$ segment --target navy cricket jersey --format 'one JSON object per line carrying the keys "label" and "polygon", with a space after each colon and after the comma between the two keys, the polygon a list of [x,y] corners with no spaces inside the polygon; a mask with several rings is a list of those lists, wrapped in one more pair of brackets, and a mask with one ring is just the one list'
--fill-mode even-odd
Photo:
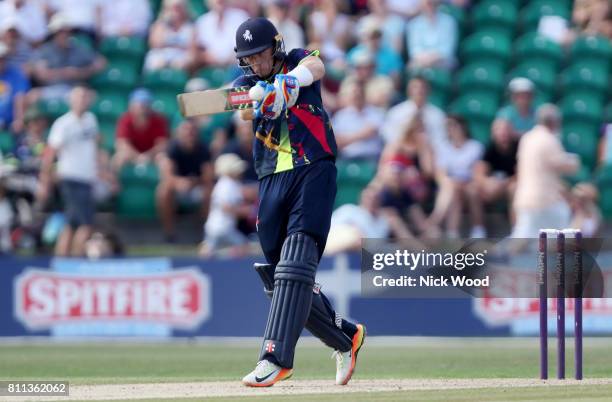
{"label": "navy cricket jersey", "polygon": [[[300,87],[298,98],[294,106],[288,109],[286,113],[273,120],[258,118],[253,120],[253,128],[255,135],[253,153],[255,168],[259,179],[272,174],[290,170],[296,167],[307,165],[321,159],[328,158],[335,158],[337,154],[337,148],[330,120],[322,104],[320,81],[316,81],[309,86]],[[303,49],[293,49],[286,57],[281,70],[284,75],[295,67],[307,56],[319,54]],[[255,75],[244,75],[239,77],[234,81],[233,86],[253,86],[261,79]],[[274,76],[268,81],[273,82]]]}

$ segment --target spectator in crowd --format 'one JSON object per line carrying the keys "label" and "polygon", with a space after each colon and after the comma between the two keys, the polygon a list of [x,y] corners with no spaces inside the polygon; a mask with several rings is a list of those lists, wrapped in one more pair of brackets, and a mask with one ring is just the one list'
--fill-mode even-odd
{"label": "spectator in crowd", "polygon": [[117,138],[116,145],[116,152],[113,159],[113,166],[118,172],[124,164],[129,163],[140,165],[145,165],[153,162],[158,155],[166,148],[166,143],[169,136],[168,123],[164,116],[152,110],[150,106],[152,98],[148,90],[139,87],[131,93],[128,111],[118,119],[116,133]]}
{"label": "spectator in crowd", "polygon": [[67,26],[77,33],[81,33],[90,37],[93,42],[97,42],[99,23],[100,22],[103,0],[47,0],[47,13],[50,15],[59,13],[65,18]]}
{"label": "spectator in crowd", "polygon": [[497,118],[501,118],[510,122],[516,135],[521,135],[532,129],[535,124],[535,108],[533,104],[534,85],[528,78],[518,77],[511,80],[508,86],[508,89],[511,95],[511,104],[500,109],[497,114]]}
{"label": "spectator in crowd", "polygon": [[392,79],[386,76],[376,76],[368,81],[366,85],[365,91],[366,103],[379,108],[385,111],[389,109],[396,93],[394,83]]}
{"label": "spectator in crowd", "polygon": [[230,140],[224,148],[222,153],[230,153],[238,155],[247,165],[247,166],[243,174],[243,181],[247,183],[257,183],[258,178],[255,169],[253,157],[253,143],[252,122],[247,120],[243,120],[238,113],[235,113],[232,118],[232,122],[234,126],[234,138]]}
{"label": "spectator in crowd", "polygon": [[365,188],[361,193],[359,205],[349,204],[345,204],[336,209],[332,214],[330,232],[326,246],[325,254],[334,254],[339,252],[360,250],[362,246],[362,238],[381,239],[387,239],[391,232],[391,226],[381,212],[380,199],[378,192],[371,186]]}
{"label": "spectator in crowd", "polygon": [[56,156],[58,160],[56,176],[59,181],[67,224],[64,228],[56,244],[55,251],[56,256],[83,256],[85,251],[85,244],[92,232],[95,208],[93,197],[93,184],[97,178],[97,161],[98,123],[94,114],[88,111],[92,93],[86,88],[78,85],[70,93],[70,111],[57,119],[52,125],[42,162],[38,197],[43,204],[48,198],[53,185],[53,162]]}
{"label": "spectator in crowd", "polygon": [[612,165],[612,119],[612,114],[606,123],[604,123],[602,130],[601,138],[599,142],[598,151],[598,163],[600,167]]}
{"label": "spectator in crowd", "polygon": [[577,155],[566,153],[559,138],[559,133],[561,129],[561,115],[557,107],[551,104],[545,104],[538,109],[536,115],[537,125],[523,136],[519,143],[517,158],[517,186],[513,203],[516,221],[511,238],[536,238],[539,228],[561,228],[566,227],[570,224],[571,212],[564,197],[564,186],[562,180],[562,175],[572,174],[578,170],[580,163]]}
{"label": "spectator in crowd", "polygon": [[191,205],[199,205],[205,217],[208,210],[208,205],[212,188],[213,174],[210,155],[206,145],[199,141],[196,124],[190,120],[184,120],[178,127],[176,131],[176,138],[169,142],[167,151],[159,159],[160,180],[157,190],[157,208],[165,235],[166,240],[172,243],[175,239],[175,198]]}
{"label": "spectator in crowd", "polygon": [[362,32],[363,26],[370,23],[369,20],[374,20],[381,27],[382,33],[382,44],[387,47],[393,50],[396,54],[401,55],[404,49],[404,37],[406,26],[405,20],[400,16],[394,13],[390,12],[386,0],[368,0],[369,14],[363,17],[358,21],[356,33]]}
{"label": "spectator in crowd", "polygon": [[439,0],[423,0],[421,14],[409,22],[408,27],[408,35],[407,39],[409,59],[409,66],[414,69],[433,67],[450,69],[453,68],[456,62],[455,54],[458,41],[458,30],[456,22],[453,17],[438,10]]}
{"label": "spectator in crowd", "polygon": [[436,150],[436,163],[437,169],[436,178],[439,190],[436,199],[434,208],[429,221],[439,227],[445,225],[447,238],[455,239],[459,237],[463,211],[466,206],[469,210],[472,226],[470,238],[481,238],[485,236],[482,225],[475,219],[479,211],[475,210],[478,205],[473,193],[469,191],[473,177],[474,166],[483,154],[483,147],[478,141],[471,139],[467,123],[461,117],[451,116],[447,119],[449,142]]}
{"label": "spectator in crowd", "polygon": [[427,101],[429,93],[429,84],[423,77],[415,76],[409,82],[407,86],[407,91],[408,99],[396,105],[389,110],[386,116],[384,124],[381,129],[382,135],[387,143],[395,141],[400,135],[398,128],[404,126],[418,113],[422,116],[423,121],[428,140],[433,148],[436,149],[447,141],[446,124],[446,118],[444,113],[441,109]]}
{"label": "spectator in crowd", "polygon": [[222,67],[233,66],[236,62],[234,50],[235,42],[235,34],[238,27],[244,21],[249,18],[248,14],[242,10],[227,6],[228,0],[208,0],[208,7],[209,11],[198,18],[196,22],[196,38],[191,48],[192,57],[195,67],[207,66]]}
{"label": "spectator in crowd", "polygon": [[187,68],[190,62],[189,54],[189,50],[194,38],[195,30],[187,9],[185,0],[165,0],[161,11],[157,20],[153,23],[149,37],[149,45],[150,49],[147,54],[144,66],[145,70],[153,70],[170,67],[171,68],[182,69]]}
{"label": "spectator in crowd", "polygon": [[586,182],[581,182],[574,186],[569,197],[572,211],[572,219],[569,227],[580,229],[584,237],[597,237],[601,232],[603,221],[602,215],[598,205],[599,193],[597,187],[590,183]]}
{"label": "spectator in crowd", "polygon": [[24,117],[25,125],[24,130],[16,136],[16,143],[13,153],[18,162],[17,169],[17,176],[18,174],[22,183],[21,189],[24,193],[28,193],[28,196],[32,201],[38,186],[38,180],[43,152],[45,147],[45,137],[48,126],[47,118],[35,107],[30,107],[26,112]]}
{"label": "spectator in crowd", "polygon": [[27,41],[33,45],[41,43],[45,38],[47,34],[47,23],[44,9],[39,1],[17,0],[5,0],[0,3],[0,24],[8,19],[15,20],[17,27]]}
{"label": "spectator in crowd", "polygon": [[345,50],[348,44],[351,21],[347,15],[341,13],[338,7],[338,0],[318,1],[314,10],[310,15],[308,23],[308,37],[312,43],[309,46],[320,50],[324,58],[332,64],[340,63],[344,63]]}
{"label": "spectator in crowd", "polygon": [[[375,184],[380,187],[380,203],[382,215],[389,225],[392,233],[395,238],[412,242],[416,241],[418,236],[422,234],[428,236],[431,230],[431,226],[428,221],[421,207],[418,203],[412,196],[410,190],[403,185],[405,181],[405,176],[408,172],[403,164],[392,160],[383,165],[379,176],[380,180]],[[420,245],[418,242],[413,245]]]}
{"label": "spectator in crowd", "polygon": [[274,24],[278,31],[283,37],[285,48],[289,50],[297,48],[305,48],[305,41],[304,32],[298,23],[291,18],[290,14],[291,0],[271,0],[266,7],[266,17]]}
{"label": "spectator in crowd", "polygon": [[31,74],[31,66],[30,62],[33,55],[32,49],[30,45],[23,37],[17,25],[17,21],[13,18],[9,18],[0,23],[0,39],[8,48],[8,52],[6,56],[6,62],[10,65],[19,68],[28,78]]}
{"label": "spectator in crowd", "polygon": [[205,235],[201,250],[201,256],[210,256],[215,254],[224,247],[229,247],[232,254],[241,255],[246,252],[247,237],[238,230],[238,219],[251,215],[251,206],[245,200],[242,190],[241,177],[246,168],[246,163],[234,154],[223,154],[218,157],[214,166],[218,180],[213,189],[211,200],[211,209],[205,225]]}
{"label": "spectator in crowd", "polygon": [[486,149],[482,159],[476,162],[473,173],[474,179],[469,189],[472,202],[477,202],[474,206],[474,232],[481,235],[486,234],[483,213],[483,205],[503,200],[511,201],[516,187],[516,161],[518,146],[518,141],[515,136],[511,125],[508,121],[497,118],[492,125],[492,141]]}
{"label": "spectator in crowd", "polygon": [[103,37],[124,36],[136,36],[143,37],[147,35],[148,28],[152,18],[151,5],[148,0],[122,0],[120,1],[105,1],[101,2],[99,34]]}
{"label": "spectator in crowd", "polygon": [[612,6],[608,0],[575,0],[572,16],[572,21],[576,28],[574,34],[602,35],[612,39]]}
{"label": "spectator in crowd", "polygon": [[69,22],[62,14],[55,14],[49,24],[49,30],[53,36],[51,40],[40,48],[34,62],[34,77],[43,87],[33,89],[30,93],[30,104],[40,98],[49,99],[63,99],[68,92],[76,85],[86,80],[104,68],[106,63],[104,59],[85,46],[73,42]]}
{"label": "spectator in crowd", "polygon": [[382,142],[378,130],[384,119],[384,111],[376,107],[366,104],[364,84],[348,78],[343,83],[339,94],[346,106],[335,113],[333,117],[333,125],[340,158],[345,159],[360,159],[377,160],[382,149]]}
{"label": "spectator in crowd", "polygon": [[426,136],[423,120],[421,114],[416,114],[413,118],[400,128],[400,137],[396,140],[386,145],[383,151],[380,161],[378,171],[382,172],[384,165],[391,162],[402,165],[405,170],[403,186],[409,190],[413,199],[420,203],[425,202],[431,188],[432,181],[435,176],[435,165],[434,154]]}
{"label": "spectator in crowd", "polygon": [[7,130],[11,129],[17,132],[23,130],[23,118],[25,110],[25,96],[30,87],[29,81],[18,67],[9,65],[6,58],[9,52],[8,48],[4,43],[0,42],[0,129]]}
{"label": "spectator in crowd", "polygon": [[379,21],[372,18],[365,20],[361,27],[361,31],[359,33],[360,43],[352,49],[347,56],[348,60],[352,61],[353,57],[361,52],[367,51],[374,57],[375,63],[375,70],[377,74],[391,77],[395,83],[399,84],[401,77],[403,63],[400,56],[393,48],[389,47],[382,42],[382,29]]}

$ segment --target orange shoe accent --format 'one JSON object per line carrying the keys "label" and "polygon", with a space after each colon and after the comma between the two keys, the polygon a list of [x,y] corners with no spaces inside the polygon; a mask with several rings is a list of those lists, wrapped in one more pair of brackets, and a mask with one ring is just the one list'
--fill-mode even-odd
{"label": "orange shoe accent", "polygon": [[282,368],[276,376],[271,380],[265,382],[257,383],[251,383],[243,382],[244,385],[251,387],[268,387],[272,386],[277,382],[289,379],[293,373],[293,369]]}
{"label": "orange shoe accent", "polygon": [[361,324],[357,324],[357,331],[353,337],[352,343],[351,366],[347,377],[341,385],[346,385],[350,380],[354,372],[356,364],[357,356],[360,349],[363,345],[366,335],[366,331],[365,326]]}

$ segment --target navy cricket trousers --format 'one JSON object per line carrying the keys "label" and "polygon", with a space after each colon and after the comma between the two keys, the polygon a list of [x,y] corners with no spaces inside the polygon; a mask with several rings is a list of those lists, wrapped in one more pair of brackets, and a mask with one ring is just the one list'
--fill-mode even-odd
{"label": "navy cricket trousers", "polygon": [[279,261],[282,246],[288,235],[299,232],[307,234],[313,237],[317,243],[320,259],[324,250],[330,226],[331,217],[337,189],[337,170],[333,159],[323,159],[308,165],[297,167],[291,170],[270,175],[261,179],[259,187],[260,202],[258,211],[257,226],[258,234],[265,258],[269,264],[276,265]]}

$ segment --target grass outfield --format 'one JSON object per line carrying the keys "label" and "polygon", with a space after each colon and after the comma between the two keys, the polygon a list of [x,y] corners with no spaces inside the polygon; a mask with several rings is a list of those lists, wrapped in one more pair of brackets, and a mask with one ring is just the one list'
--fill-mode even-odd
{"label": "grass outfield", "polygon": [[[161,383],[227,381],[236,382],[255,365],[259,343],[248,340],[243,342],[189,343],[143,343],[111,344],[107,343],[47,344],[0,344],[0,379],[5,380],[69,380],[71,386],[146,383]],[[354,380],[423,379],[431,380],[478,379],[533,379],[538,377],[539,360],[537,338],[519,339],[502,338],[490,339],[429,338],[379,339],[369,338],[359,356],[359,364]],[[612,381],[610,383],[541,387],[526,386],[486,388],[486,383],[481,383],[477,389],[414,389],[409,392],[383,392],[345,393],[327,396],[318,400],[494,400],[610,400]],[[334,361],[330,359],[330,351],[316,343],[309,341],[298,346],[295,362],[295,373],[292,379],[286,382],[286,387],[307,380],[334,380]],[[584,378],[612,379],[612,339],[608,338],[586,338],[584,342]],[[570,379],[573,374],[573,340],[568,338],[566,373]],[[309,400],[308,395],[265,395],[266,400]],[[556,353],[554,347],[556,343],[551,338],[549,354],[550,375],[554,378]],[[241,400],[237,395],[215,400]],[[173,397],[160,395],[161,400],[178,400]]]}

